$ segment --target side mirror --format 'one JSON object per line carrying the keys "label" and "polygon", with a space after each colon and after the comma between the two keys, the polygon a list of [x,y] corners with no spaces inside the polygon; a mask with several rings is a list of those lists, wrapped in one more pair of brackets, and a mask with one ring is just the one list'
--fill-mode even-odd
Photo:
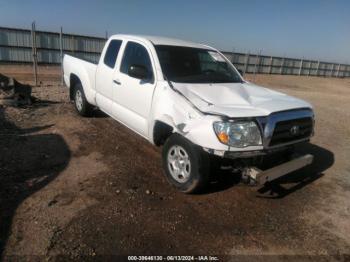
{"label": "side mirror", "polygon": [[244,73],[243,72],[241,69],[237,69],[237,70],[240,74],[242,77]]}
{"label": "side mirror", "polygon": [[128,70],[128,75],[132,77],[137,78],[142,80],[147,78],[148,74],[148,71],[146,67],[141,65],[131,65]]}

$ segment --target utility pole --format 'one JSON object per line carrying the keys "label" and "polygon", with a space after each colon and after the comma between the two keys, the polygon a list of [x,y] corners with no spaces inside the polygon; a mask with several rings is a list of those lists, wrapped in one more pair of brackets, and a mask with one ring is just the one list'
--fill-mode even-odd
{"label": "utility pole", "polygon": [[32,40],[32,51],[33,69],[34,80],[34,84],[36,87],[38,83],[37,68],[37,56],[36,39],[36,31],[35,20],[32,24],[31,36]]}

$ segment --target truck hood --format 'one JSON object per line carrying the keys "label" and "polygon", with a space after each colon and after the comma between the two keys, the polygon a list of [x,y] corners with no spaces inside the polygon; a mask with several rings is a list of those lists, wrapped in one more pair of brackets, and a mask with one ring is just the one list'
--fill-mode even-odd
{"label": "truck hood", "polygon": [[245,117],[266,116],[274,112],[300,108],[313,108],[310,104],[300,99],[256,85],[251,83],[245,82],[246,83],[201,84],[173,83],[174,87],[178,90],[198,108],[203,112],[224,115],[230,117]]}

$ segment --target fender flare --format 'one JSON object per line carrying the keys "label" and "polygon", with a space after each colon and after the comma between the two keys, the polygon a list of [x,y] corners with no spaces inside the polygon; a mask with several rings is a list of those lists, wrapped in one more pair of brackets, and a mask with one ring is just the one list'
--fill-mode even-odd
{"label": "fender flare", "polygon": [[76,83],[71,83],[72,79],[72,78],[76,78],[81,84],[83,88],[85,96],[87,100],[90,104],[95,105],[95,95],[93,91],[92,93],[92,89],[91,85],[90,80],[87,74],[88,73],[83,70],[75,70],[70,73],[69,81],[70,93],[74,86],[72,85]]}

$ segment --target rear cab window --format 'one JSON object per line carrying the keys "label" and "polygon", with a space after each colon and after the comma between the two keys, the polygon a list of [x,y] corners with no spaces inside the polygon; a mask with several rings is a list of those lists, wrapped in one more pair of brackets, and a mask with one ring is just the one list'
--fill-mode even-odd
{"label": "rear cab window", "polygon": [[104,64],[109,67],[112,68],[114,68],[116,63],[117,58],[122,42],[122,40],[111,40],[105,54],[104,59]]}

